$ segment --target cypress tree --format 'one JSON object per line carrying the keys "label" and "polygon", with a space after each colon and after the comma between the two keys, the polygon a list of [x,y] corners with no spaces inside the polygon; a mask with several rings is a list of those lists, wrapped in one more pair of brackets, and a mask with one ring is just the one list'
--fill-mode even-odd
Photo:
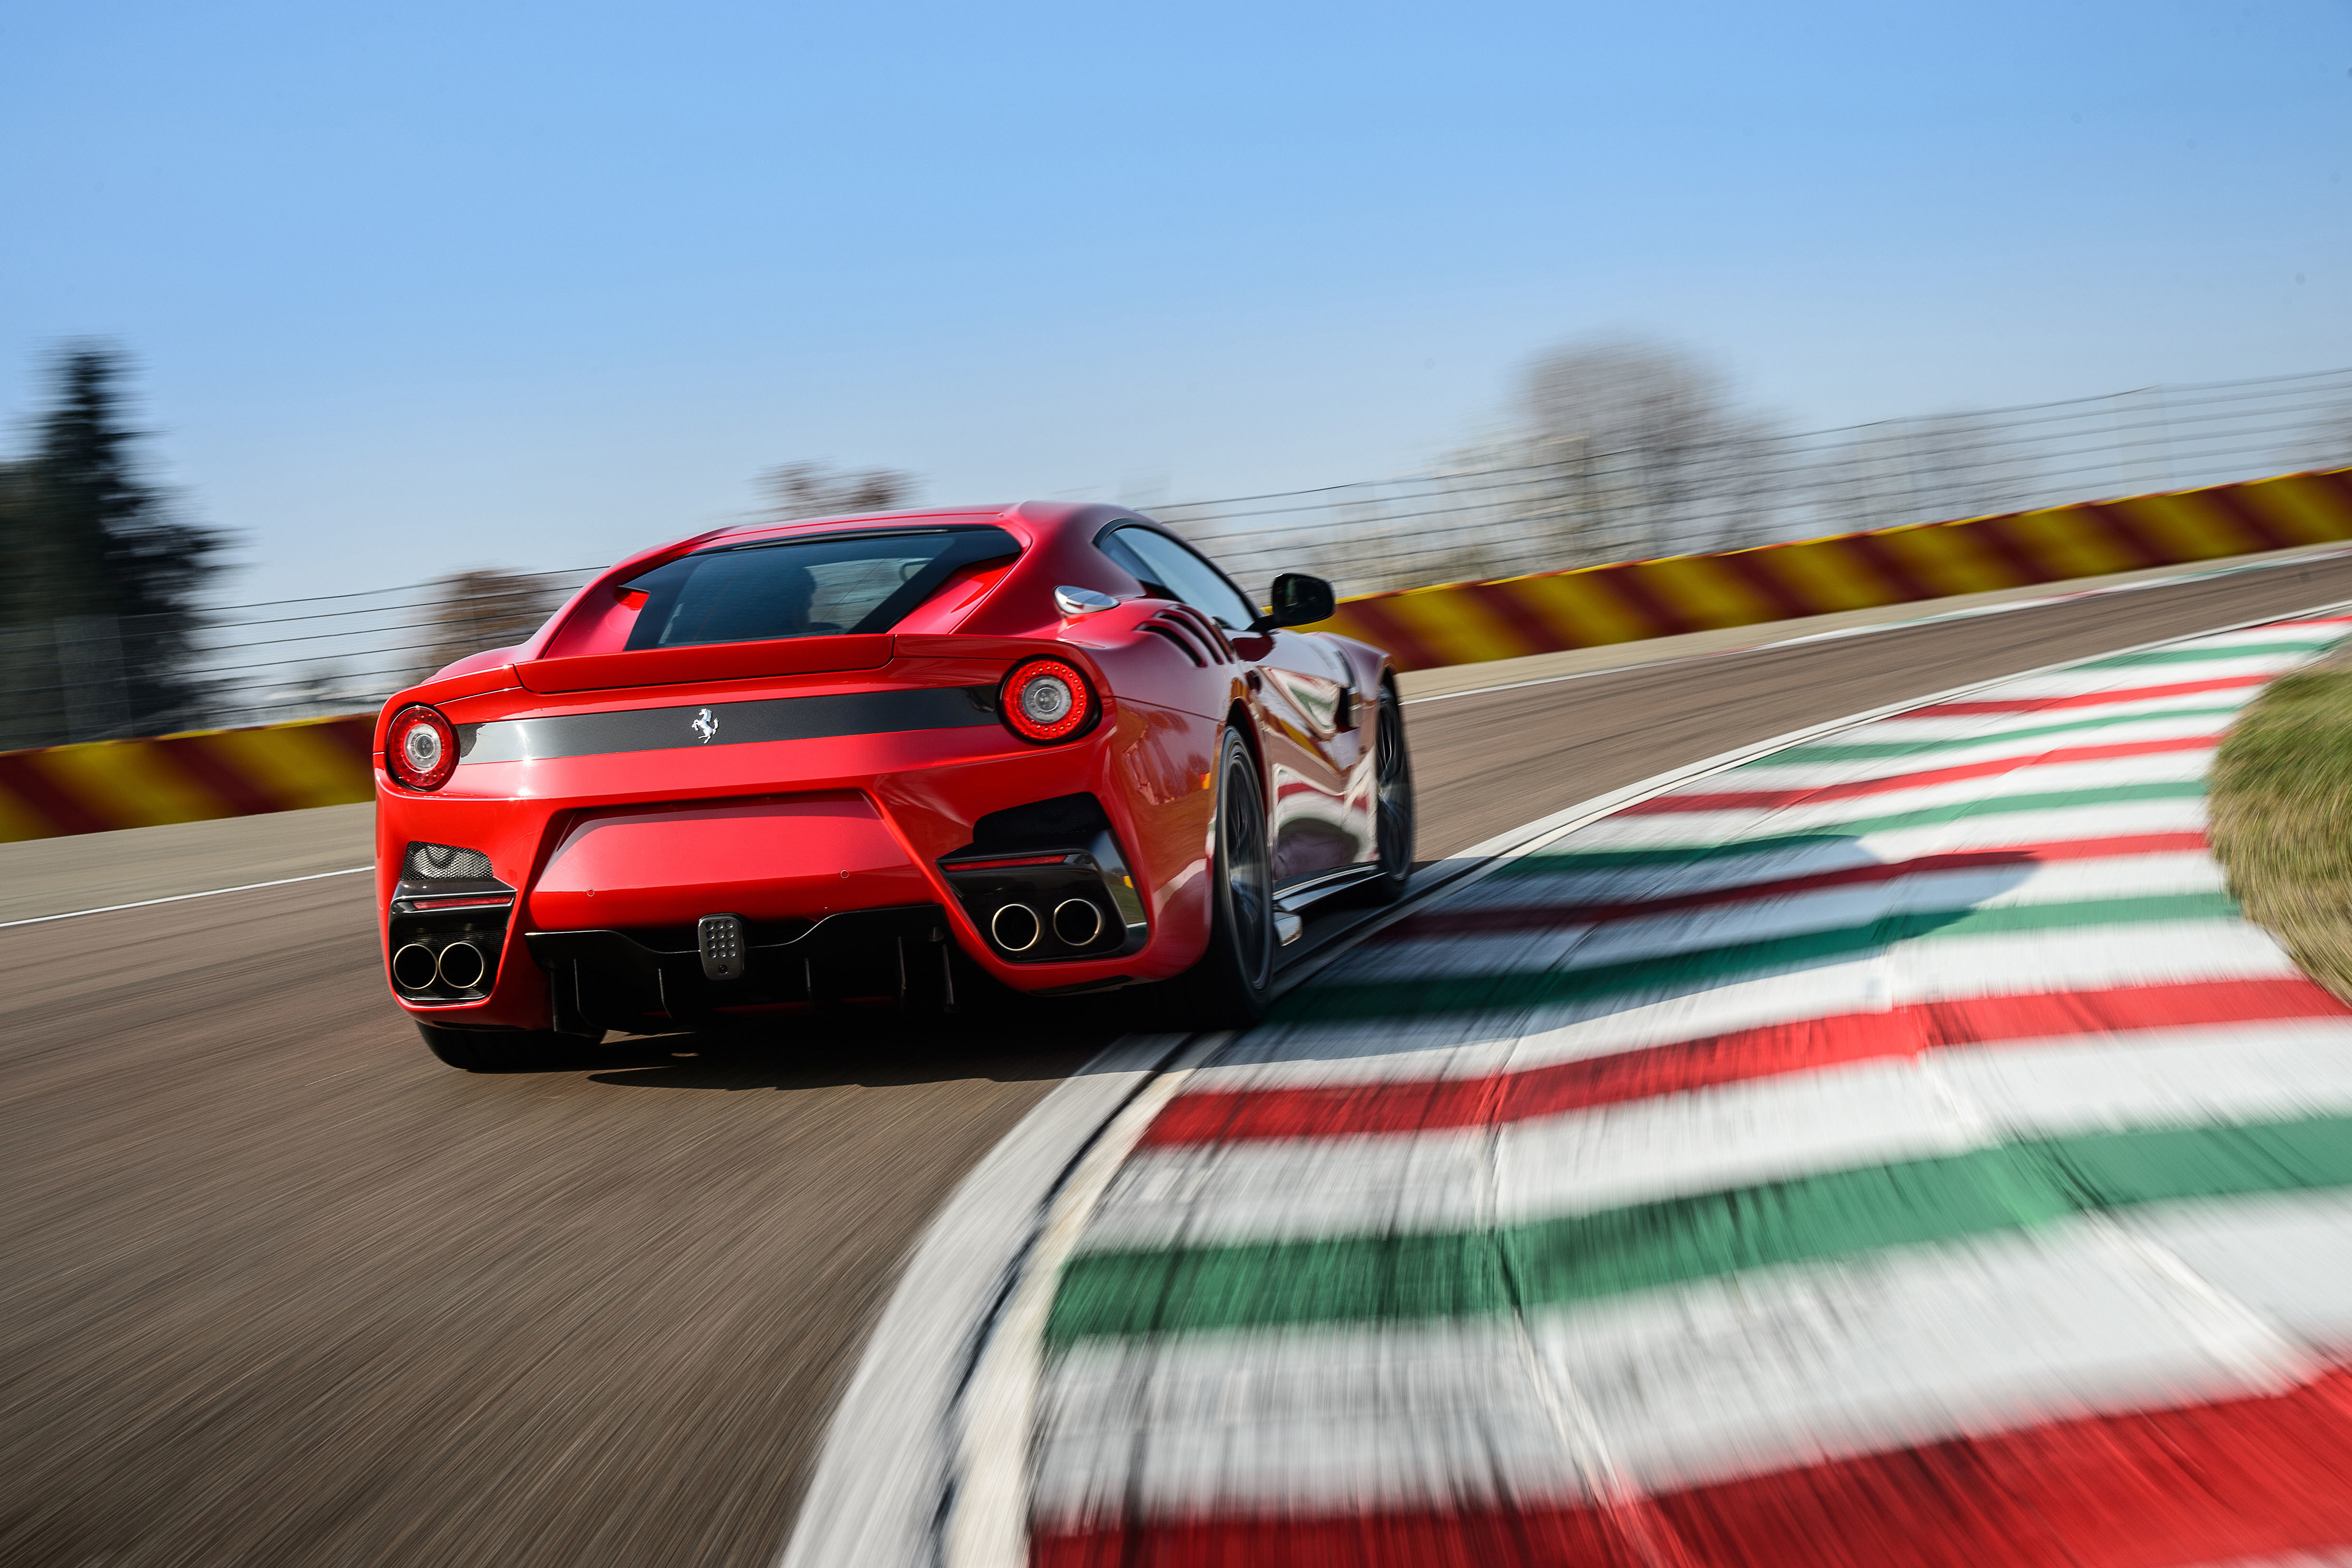
{"label": "cypress tree", "polygon": [[[89,728],[94,692],[113,732],[144,734],[200,724],[207,690],[192,667],[198,592],[217,569],[222,535],[176,516],[168,494],[145,482],[136,453],[142,434],[124,423],[122,402],[123,357],[110,347],[84,343],[65,349],[56,361],[51,405],[40,418],[34,454],[0,473],[0,549],[12,564],[13,590],[0,606],[20,675],[5,693],[12,712],[1,716],[15,745],[68,739],[70,727]],[[46,642],[58,652],[36,660],[32,651]],[[46,679],[33,679],[35,664],[46,665]]]}

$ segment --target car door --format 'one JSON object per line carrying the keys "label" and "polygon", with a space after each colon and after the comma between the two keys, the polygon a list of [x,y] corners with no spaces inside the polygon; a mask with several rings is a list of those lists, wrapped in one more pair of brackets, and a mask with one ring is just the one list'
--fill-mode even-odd
{"label": "car door", "polygon": [[1344,662],[1319,636],[1296,631],[1278,630],[1236,640],[1237,651],[1254,658],[1270,691],[1279,695],[1289,720],[1302,729],[1320,765],[1310,779],[1297,779],[1284,815],[1283,837],[1277,847],[1276,872],[1277,886],[1360,862],[1373,852],[1369,792],[1352,789],[1364,739],[1357,724],[1356,699]]}
{"label": "car door", "polygon": [[1097,544],[1150,591],[1185,602],[1219,624],[1238,657],[1249,667],[1245,684],[1265,754],[1273,865],[1276,885],[1295,883],[1355,863],[1369,852],[1360,811],[1351,811],[1347,788],[1359,749],[1344,664],[1316,637],[1294,632],[1255,632],[1257,610],[1213,564],[1172,537],[1142,524],[1116,527]]}

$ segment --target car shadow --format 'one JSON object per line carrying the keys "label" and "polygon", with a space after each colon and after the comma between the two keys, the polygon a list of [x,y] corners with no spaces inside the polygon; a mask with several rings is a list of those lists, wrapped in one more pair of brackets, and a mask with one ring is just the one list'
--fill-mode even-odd
{"label": "car shadow", "polygon": [[[1529,1019],[1570,998],[1574,970],[1639,966],[1641,978],[1620,998],[1595,996],[1574,1009],[1586,1023],[1625,1009],[1653,1007],[1712,990],[1732,978],[1797,976],[1851,963],[1958,924],[2024,882],[2042,862],[2030,849],[1993,849],[1890,863],[1878,859],[1853,834],[1790,835],[1772,845],[1770,861],[1734,885],[1759,889],[1760,895],[1726,897],[1722,886],[1675,866],[1632,890],[1615,891],[1589,904],[1570,895],[1546,910],[1543,899],[1512,900],[1506,882],[1482,883],[1486,897],[1419,910],[1382,930],[1311,979],[1311,985],[1335,993],[1383,987],[1443,987],[1448,1005],[1426,1016],[1407,1009],[1392,1029],[1351,1011],[1356,1027],[1318,1028],[1313,999],[1297,994],[1273,1021],[1310,1026],[1270,1031],[1250,1060],[1357,1060],[1493,1036],[1504,1017]],[[1554,932],[1589,925],[1589,933],[1686,914],[1701,921],[1742,909],[1753,915],[1836,892],[1843,907],[1799,916],[1781,927],[1740,919],[1745,928],[1685,951],[1592,964],[1584,939],[1528,967],[1508,956],[1517,932],[1531,946]],[[1498,956],[1494,969],[1427,974],[1403,955],[1432,940],[1479,940]],[[1901,884],[1916,875],[1966,869],[1978,876],[1965,901],[1943,907],[1903,908]],[[1555,991],[1544,977],[1563,978]]]}
{"label": "car shadow", "polygon": [[795,1091],[843,1086],[884,1087],[975,1079],[1003,1082],[1048,1081],[1076,1075],[1097,1053],[1139,1023],[1134,1005],[1118,1009],[1114,996],[1041,1001],[1006,997],[950,1014],[908,1015],[886,1007],[848,1007],[739,1028],[650,1036],[620,1036],[583,1051],[565,1069],[589,1068],[588,1082],[621,1088]]}

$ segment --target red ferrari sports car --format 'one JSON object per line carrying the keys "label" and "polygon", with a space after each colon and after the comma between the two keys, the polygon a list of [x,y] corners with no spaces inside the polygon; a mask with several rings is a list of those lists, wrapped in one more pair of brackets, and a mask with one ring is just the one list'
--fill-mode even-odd
{"label": "red ferrari sports car", "polygon": [[1412,867],[1412,789],[1393,674],[1381,649],[1299,628],[1333,613],[1329,586],[1302,574],[1277,577],[1265,612],[1204,558],[1153,521],[1117,507],[1035,504],[727,528],[643,552],[583,588],[526,643],[465,658],[388,701],[376,731],[378,898],[390,986],[436,1055],[462,1068],[520,1066],[580,1040],[753,1021],[858,1002],[950,1009],[977,969],[1023,993],[1067,995],[1174,979],[1193,1023],[1242,1024],[1264,1014],[1280,956],[1309,904],[1344,892],[1376,900],[1401,895]]}

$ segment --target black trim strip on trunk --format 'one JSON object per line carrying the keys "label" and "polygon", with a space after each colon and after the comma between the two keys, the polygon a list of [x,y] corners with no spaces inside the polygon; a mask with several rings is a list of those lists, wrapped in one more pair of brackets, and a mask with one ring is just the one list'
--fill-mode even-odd
{"label": "black trim strip on trunk", "polygon": [[592,713],[457,726],[460,764],[539,760],[606,754],[985,726],[997,723],[993,686],[900,688],[882,691]]}

